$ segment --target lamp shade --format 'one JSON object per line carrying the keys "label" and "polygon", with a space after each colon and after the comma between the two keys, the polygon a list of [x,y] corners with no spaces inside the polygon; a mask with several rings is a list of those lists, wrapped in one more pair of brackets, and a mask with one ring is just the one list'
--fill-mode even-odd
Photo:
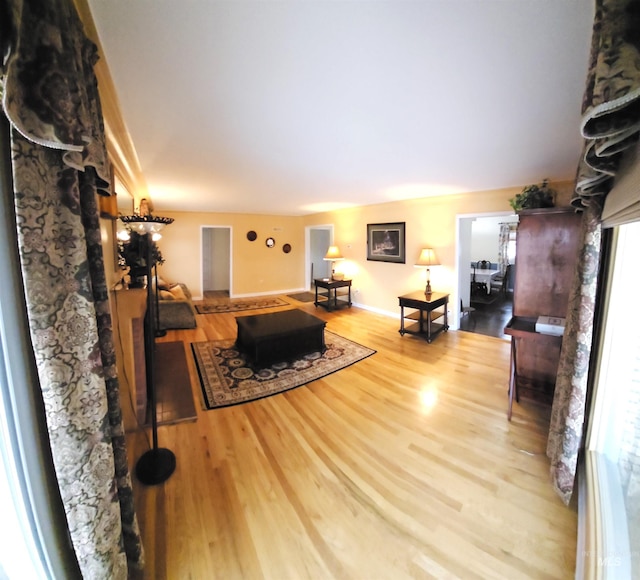
{"label": "lamp shade", "polygon": [[416,261],[415,267],[423,267],[428,268],[431,266],[440,265],[439,259],[437,257],[434,250],[430,248],[425,248],[427,249],[422,249],[419,257],[417,263]]}
{"label": "lamp shade", "polygon": [[120,216],[120,220],[128,226],[133,231],[141,235],[158,233],[167,225],[171,224],[175,219],[171,218],[147,215],[145,216],[134,215],[129,216]]}
{"label": "lamp shade", "polygon": [[333,261],[338,260],[343,260],[344,258],[341,253],[338,247],[336,246],[330,246],[327,251],[326,255],[324,256],[324,260],[329,260]]}

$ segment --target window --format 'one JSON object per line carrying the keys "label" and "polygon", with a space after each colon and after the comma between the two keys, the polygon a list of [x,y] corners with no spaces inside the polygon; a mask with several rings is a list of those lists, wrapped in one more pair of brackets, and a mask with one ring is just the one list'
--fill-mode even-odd
{"label": "window", "polygon": [[509,264],[515,264],[516,250],[517,224],[513,224],[510,229],[509,234],[507,245],[507,258]]}
{"label": "window", "polygon": [[637,250],[640,246],[640,222],[618,227],[614,235],[614,252],[601,346],[601,357],[599,362],[586,447],[586,469],[585,478],[586,502],[583,506],[587,523],[585,528],[586,540],[584,553],[578,553],[578,565],[585,564],[584,577],[619,578],[640,578],[640,310],[638,303],[638,269]]}

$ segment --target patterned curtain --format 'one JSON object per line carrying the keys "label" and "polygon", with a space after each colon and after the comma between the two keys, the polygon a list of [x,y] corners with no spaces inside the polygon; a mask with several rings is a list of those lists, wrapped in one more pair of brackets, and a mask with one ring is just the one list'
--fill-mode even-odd
{"label": "patterned curtain", "polygon": [[508,254],[508,248],[512,224],[506,223],[501,223],[499,233],[499,245],[498,266],[500,273],[504,276],[506,272],[506,267],[509,263]]}
{"label": "patterned curtain", "polygon": [[638,141],[640,130],[640,0],[597,0],[589,68],[582,110],[582,134],[585,139],[583,155],[577,171],[575,206],[584,210],[582,234],[583,245],[569,306],[553,405],[547,453],[551,461],[551,475],[555,488],[565,503],[569,503],[573,491],[578,457],[582,442],[588,374],[595,306],[598,265],[600,260],[601,214],[604,199],[611,188],[623,154]]}
{"label": "patterned curtain", "polygon": [[20,255],[33,349],[35,354],[55,468],[70,535],[84,578],[127,578],[130,571],[143,566],[142,547],[134,509],[130,475],[128,471],[107,286],[104,270],[96,193],[108,193],[108,168],[97,85],[92,68],[97,58],[95,46],[87,40],[71,0],[13,0],[8,3],[9,19],[3,22],[0,43],[6,55],[1,84],[3,109],[12,124],[12,156],[14,191]]}
{"label": "patterned curtain", "polygon": [[579,452],[581,448],[586,406],[587,389],[592,340],[600,255],[601,228],[598,207],[591,205],[584,210],[581,229],[582,243],[569,301],[564,335],[554,396],[547,447],[547,454],[551,462],[552,481],[557,492],[567,505],[573,492]]}

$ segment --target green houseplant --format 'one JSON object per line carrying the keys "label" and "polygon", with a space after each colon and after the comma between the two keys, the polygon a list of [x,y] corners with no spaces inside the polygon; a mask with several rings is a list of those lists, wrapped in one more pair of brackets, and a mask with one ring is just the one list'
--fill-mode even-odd
{"label": "green houseplant", "polygon": [[540,185],[535,184],[524,187],[521,193],[518,194],[509,200],[512,209],[517,212],[526,209],[549,208],[554,207],[557,191],[548,186],[548,179],[544,179]]}

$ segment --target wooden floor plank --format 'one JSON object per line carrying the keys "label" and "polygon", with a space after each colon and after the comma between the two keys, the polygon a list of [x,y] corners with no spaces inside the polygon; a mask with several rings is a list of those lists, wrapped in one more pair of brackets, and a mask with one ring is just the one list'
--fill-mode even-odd
{"label": "wooden floor plank", "polygon": [[[548,410],[535,404],[515,404],[512,422],[506,421],[509,342],[466,332],[444,332],[432,343],[398,332],[399,320],[353,308],[330,313],[282,296],[293,305],[327,320],[327,329],[377,350],[373,356],[306,386],[251,403],[209,411],[203,410],[197,372],[192,357],[188,362],[198,421],[159,428],[160,445],[170,447],[177,456],[176,473],[162,486],[145,487],[134,480],[136,506],[148,563],[144,578],[274,578],[572,578],[574,573],[577,515],[562,504],[551,488],[545,451]],[[236,337],[234,313],[197,315],[198,329],[170,331],[162,340],[202,341]],[[135,432],[126,435],[131,466],[147,447],[147,437]]]}

